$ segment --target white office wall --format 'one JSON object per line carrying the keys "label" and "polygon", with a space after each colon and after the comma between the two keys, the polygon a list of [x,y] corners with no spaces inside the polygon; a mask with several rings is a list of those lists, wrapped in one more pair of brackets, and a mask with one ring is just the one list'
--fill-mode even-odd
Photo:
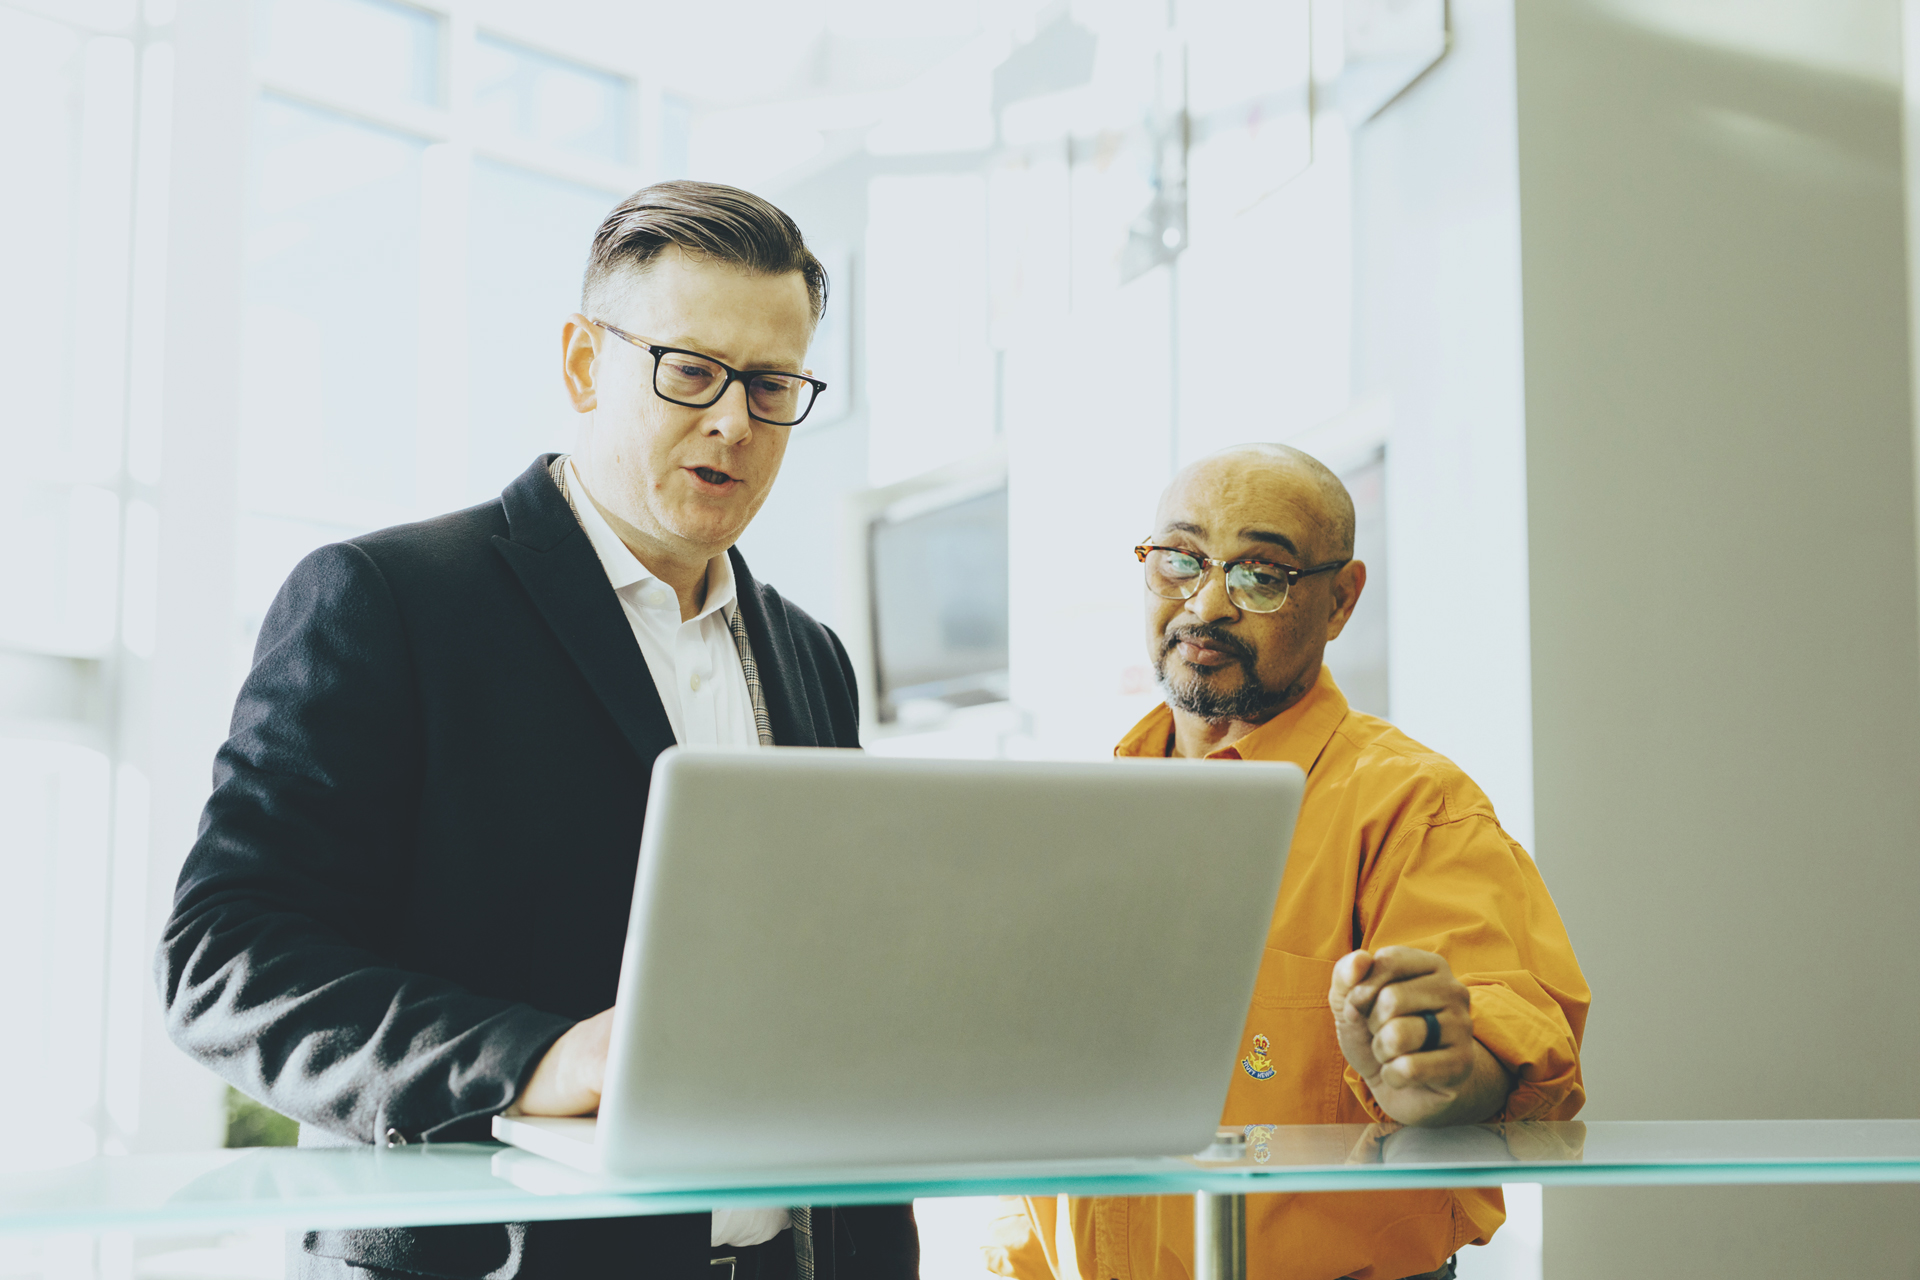
{"label": "white office wall", "polygon": [[[1906,996],[1920,974],[1908,940],[1920,887],[1920,641],[1916,633],[1914,460],[1896,2],[1781,0],[1741,7],[1520,0],[1518,28],[1536,815],[1543,862],[1596,994],[1583,1057],[1595,1119],[1913,1117],[1920,1029]],[[1908,1187],[1550,1191],[1547,1272],[1554,1277],[1911,1275],[1920,1260],[1920,1198]]]}
{"label": "white office wall", "polygon": [[[1520,241],[1512,3],[1508,0],[1452,0],[1452,46],[1446,58],[1355,135],[1352,160],[1355,282],[1353,380],[1356,398],[1389,423],[1387,532],[1393,573],[1388,609],[1393,719],[1409,733],[1459,762],[1490,796],[1504,825],[1528,848],[1534,849],[1520,273]],[[1538,849],[1550,887],[1555,873],[1550,854]]]}

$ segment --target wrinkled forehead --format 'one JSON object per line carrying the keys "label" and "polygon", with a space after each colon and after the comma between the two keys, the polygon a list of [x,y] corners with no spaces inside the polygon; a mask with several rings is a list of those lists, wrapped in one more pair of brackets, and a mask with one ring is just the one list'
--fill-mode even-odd
{"label": "wrinkled forehead", "polygon": [[670,249],[643,269],[628,269],[610,283],[605,318],[658,344],[700,351],[739,367],[800,368],[813,335],[814,323],[804,277],[797,271],[773,276]]}
{"label": "wrinkled forehead", "polygon": [[1319,487],[1290,468],[1259,463],[1247,464],[1223,462],[1194,467],[1176,478],[1161,497],[1155,520],[1155,537],[1181,531],[1215,553],[1228,553],[1271,541],[1260,533],[1283,537],[1303,556],[1317,555],[1331,525]]}

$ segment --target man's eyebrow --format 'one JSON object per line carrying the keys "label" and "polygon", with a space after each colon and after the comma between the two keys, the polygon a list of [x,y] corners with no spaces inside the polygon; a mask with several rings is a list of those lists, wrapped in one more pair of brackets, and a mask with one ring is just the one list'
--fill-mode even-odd
{"label": "man's eyebrow", "polygon": [[[1302,555],[1293,542],[1283,534],[1262,529],[1244,528],[1239,533],[1240,539],[1261,542],[1280,547],[1297,558]],[[1190,522],[1180,521],[1167,524],[1164,529],[1170,533],[1176,532],[1204,538],[1206,534],[1204,527]]]}
{"label": "man's eyebrow", "polygon": [[655,345],[701,355],[730,364],[735,363],[726,352],[709,344],[705,344],[696,339],[683,336],[673,336],[654,340]]}
{"label": "man's eyebrow", "polygon": [[707,356],[737,369],[748,371],[765,371],[789,373],[800,373],[804,365],[804,360],[790,361],[785,364],[778,362],[741,362],[734,359],[727,353],[712,346],[703,345],[696,340],[682,337],[666,339],[656,339],[655,345]]}
{"label": "man's eyebrow", "polygon": [[1258,529],[1241,529],[1240,537],[1247,540],[1262,542],[1281,547],[1295,557],[1300,557],[1300,551],[1290,539],[1279,533]]}

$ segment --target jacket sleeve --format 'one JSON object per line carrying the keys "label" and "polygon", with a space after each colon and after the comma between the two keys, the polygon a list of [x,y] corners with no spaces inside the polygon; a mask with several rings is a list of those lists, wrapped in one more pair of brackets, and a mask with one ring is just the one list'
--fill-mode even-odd
{"label": "jacket sleeve", "polygon": [[860,722],[858,684],[853,663],[837,634],[830,628],[821,626],[830,644],[835,666],[844,694],[836,710],[835,723],[835,745],[856,748],[860,747],[859,734]]}
{"label": "jacket sleeve", "polygon": [[342,543],[315,551],[294,570],[263,623],[252,669],[237,700],[230,736],[216,756],[213,792],[182,872],[155,962],[167,1029],[177,1045],[230,1083],[305,1124],[370,1143],[395,1130],[408,1141],[484,1138],[489,1117],[509,1105],[527,1073],[572,1020],[516,1003],[478,996],[444,979],[402,970],[378,952],[376,941],[406,927],[399,905],[408,900],[423,733],[402,619],[384,577],[364,550]]}
{"label": "jacket sleeve", "polygon": [[[1580,1042],[1591,996],[1560,917],[1530,856],[1507,836],[1490,814],[1471,812],[1457,818],[1414,822],[1397,831],[1367,876],[1356,906],[1356,931],[1362,948],[1403,945],[1440,953],[1469,991],[1475,1038],[1514,1075],[1516,1084],[1500,1120],[1569,1120],[1585,1100],[1579,1057]],[[1388,1119],[1351,1066],[1344,1071],[1349,1087],[1375,1120]]]}

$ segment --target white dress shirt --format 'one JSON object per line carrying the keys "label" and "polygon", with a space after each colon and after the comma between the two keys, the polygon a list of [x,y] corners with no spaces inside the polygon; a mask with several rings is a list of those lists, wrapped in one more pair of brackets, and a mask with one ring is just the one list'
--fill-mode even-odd
{"label": "white dress shirt", "polygon": [[689,746],[757,746],[759,741],[750,698],[729,623],[736,600],[736,588],[727,554],[721,553],[708,562],[706,597],[698,614],[682,622],[676,590],[650,573],[618,536],[590,500],[570,458],[566,462],[568,483],[580,520],[622,606],[657,687],[677,743]]}
{"label": "white dress shirt", "polygon": [[[654,680],[677,742],[683,745],[747,747],[760,745],[752,705],[728,620],[737,603],[735,582],[727,554],[716,555],[708,564],[706,597],[698,614],[682,622],[676,591],[652,575],[616,534],[594,506],[569,457],[565,464],[570,493],[581,523],[617,595]],[[745,1247],[770,1240],[791,1224],[786,1208],[717,1209],[712,1213],[711,1245]]]}

